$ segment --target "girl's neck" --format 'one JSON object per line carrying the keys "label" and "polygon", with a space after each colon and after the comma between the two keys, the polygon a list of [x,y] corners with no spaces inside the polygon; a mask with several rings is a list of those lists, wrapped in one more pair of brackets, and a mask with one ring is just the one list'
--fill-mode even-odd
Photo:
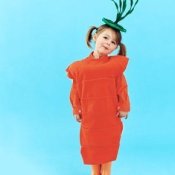
{"label": "girl's neck", "polygon": [[101,56],[105,56],[101,54],[97,51],[95,50],[94,49],[93,55],[95,59],[99,59]]}

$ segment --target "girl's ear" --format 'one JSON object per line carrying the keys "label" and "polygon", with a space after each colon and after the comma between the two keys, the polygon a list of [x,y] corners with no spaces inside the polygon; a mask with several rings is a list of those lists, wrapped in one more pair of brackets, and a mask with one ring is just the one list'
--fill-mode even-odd
{"label": "girl's ear", "polygon": [[93,40],[96,41],[97,37],[97,36],[96,32],[93,36]]}

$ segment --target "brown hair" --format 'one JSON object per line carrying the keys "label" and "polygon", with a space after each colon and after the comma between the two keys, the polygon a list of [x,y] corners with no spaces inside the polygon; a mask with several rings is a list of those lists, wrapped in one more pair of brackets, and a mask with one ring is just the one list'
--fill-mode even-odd
{"label": "brown hair", "polygon": [[121,42],[122,40],[122,36],[120,31],[116,29],[114,29],[109,26],[105,24],[97,28],[96,26],[93,26],[88,30],[86,38],[86,43],[89,48],[92,48],[90,42],[91,44],[91,42],[93,38],[93,31],[95,30],[97,31],[94,33],[99,34],[104,30],[107,29],[112,29],[115,33],[117,37],[116,41],[117,41],[118,46],[120,47],[119,50],[118,55],[121,55],[126,56],[126,46]]}

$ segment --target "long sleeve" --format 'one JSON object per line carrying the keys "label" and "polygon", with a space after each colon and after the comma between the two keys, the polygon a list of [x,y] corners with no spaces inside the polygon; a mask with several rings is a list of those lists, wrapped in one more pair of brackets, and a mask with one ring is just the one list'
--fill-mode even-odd
{"label": "long sleeve", "polygon": [[79,96],[77,90],[77,85],[75,80],[73,80],[73,82],[70,93],[70,100],[72,107],[73,110],[73,114],[80,114],[81,112],[81,105]]}
{"label": "long sleeve", "polygon": [[73,114],[80,114],[81,112],[81,105],[80,100],[77,89],[77,85],[76,80],[77,82],[76,74],[74,68],[73,69],[71,64],[70,66],[69,66],[66,68],[67,76],[71,79],[73,80],[72,85],[70,92],[70,100],[72,107]]}
{"label": "long sleeve", "polygon": [[122,73],[122,77],[121,75],[117,80],[117,94],[118,102],[120,109],[120,111],[129,112],[130,110],[130,101],[128,93],[128,87],[126,79],[124,75]]}

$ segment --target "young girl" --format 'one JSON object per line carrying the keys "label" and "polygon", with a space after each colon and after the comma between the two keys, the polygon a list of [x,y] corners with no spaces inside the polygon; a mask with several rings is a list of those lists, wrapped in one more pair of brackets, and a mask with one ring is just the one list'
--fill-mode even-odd
{"label": "young girl", "polygon": [[[84,164],[91,165],[92,171],[92,175],[110,175],[112,161],[116,160],[119,148],[121,135],[122,134],[123,126],[121,119],[123,117],[127,118],[128,113],[130,110],[130,103],[128,95],[127,84],[124,73],[128,63],[128,59],[126,56],[126,48],[124,44],[122,44],[122,37],[121,32],[124,28],[121,31],[121,26],[115,25],[115,26],[106,19],[104,17],[103,20],[106,24],[102,25],[99,27],[91,27],[87,34],[86,41],[88,46],[91,47],[90,42],[95,41],[95,48],[87,57],[73,63],[68,66],[66,70],[69,78],[73,79],[73,82],[70,94],[70,98],[75,118],[80,124],[80,135],[81,153]],[[111,53],[119,47],[119,53],[115,56],[110,56]]]}

